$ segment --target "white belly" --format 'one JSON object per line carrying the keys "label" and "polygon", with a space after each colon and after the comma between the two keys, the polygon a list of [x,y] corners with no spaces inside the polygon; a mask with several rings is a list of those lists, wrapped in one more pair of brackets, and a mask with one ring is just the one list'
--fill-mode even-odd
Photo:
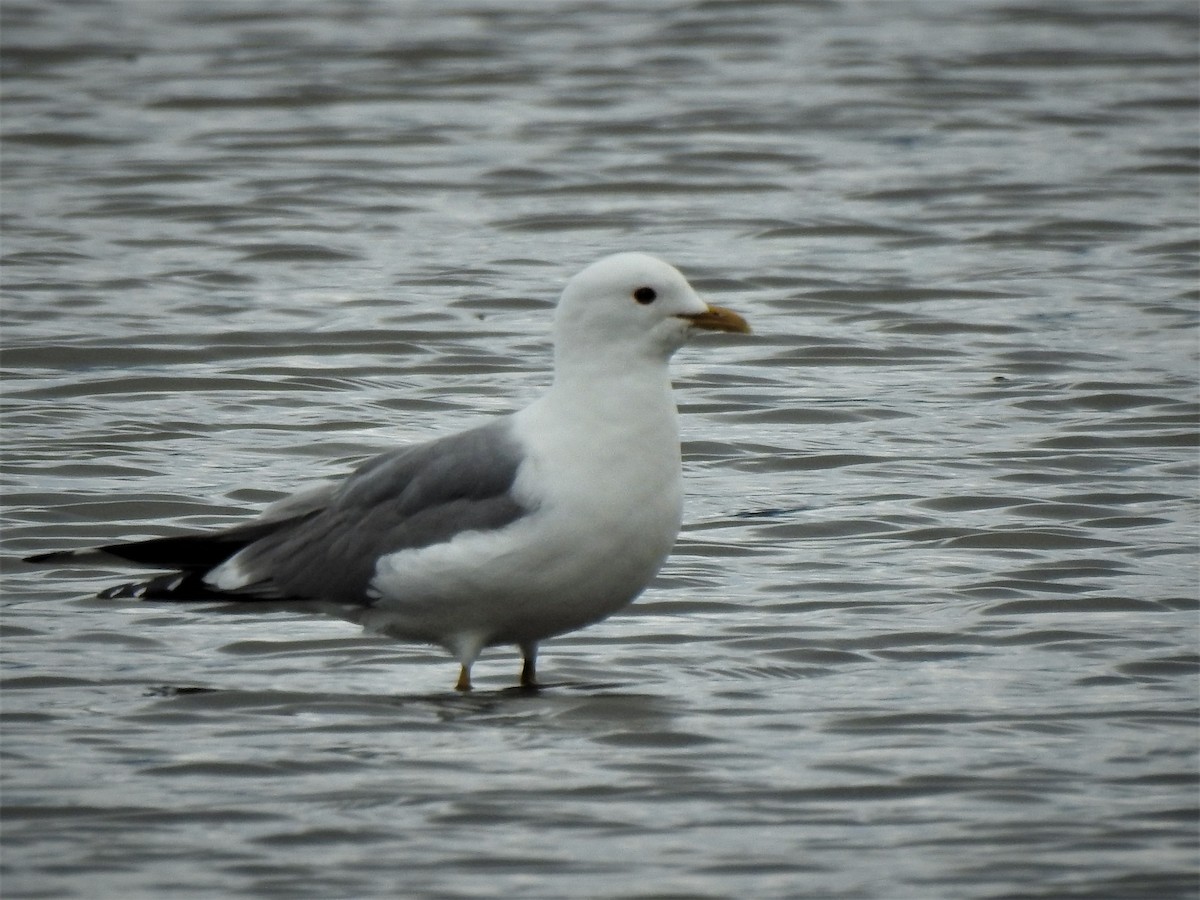
{"label": "white belly", "polygon": [[598,621],[630,603],[656,574],[672,548],[680,527],[681,507],[678,462],[631,485],[628,480],[600,476],[584,485],[566,481],[563,489],[543,498],[539,509],[497,532],[467,532],[444,544],[394,553],[380,558],[371,587],[377,599],[362,621],[365,626],[396,636],[451,643],[456,635],[468,632],[481,638],[483,644],[533,642]]}

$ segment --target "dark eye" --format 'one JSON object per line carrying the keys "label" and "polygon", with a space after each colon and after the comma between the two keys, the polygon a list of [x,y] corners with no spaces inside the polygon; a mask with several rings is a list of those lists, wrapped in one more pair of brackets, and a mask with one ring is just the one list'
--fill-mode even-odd
{"label": "dark eye", "polygon": [[651,303],[656,299],[657,295],[656,291],[652,287],[645,286],[639,288],[634,291],[632,296],[638,303],[643,305]]}

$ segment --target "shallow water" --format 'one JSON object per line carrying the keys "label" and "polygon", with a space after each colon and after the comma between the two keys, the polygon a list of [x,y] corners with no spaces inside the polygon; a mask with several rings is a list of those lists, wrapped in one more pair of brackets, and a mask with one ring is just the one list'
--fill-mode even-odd
{"label": "shallow water", "polygon": [[[2,711],[3,893],[6,898],[75,897],[1192,897],[1197,892],[1197,259],[1197,13],[1194,2],[837,2],[501,3],[150,3],[3,3],[5,556]],[[672,259],[710,299],[746,313],[757,335],[700,339],[676,358],[689,498],[685,533],[659,580],[627,614],[543,645],[543,692],[515,692],[516,653],[490,650],[475,670],[481,691],[453,694],[454,666],[439,652],[367,637],[348,624],[296,614],[88,600],[123,573],[25,568],[13,559],[36,551],[232,523],[286,492],[396,443],[448,432],[531,399],[546,382],[548,312],[566,276],[604,253],[633,247]]]}

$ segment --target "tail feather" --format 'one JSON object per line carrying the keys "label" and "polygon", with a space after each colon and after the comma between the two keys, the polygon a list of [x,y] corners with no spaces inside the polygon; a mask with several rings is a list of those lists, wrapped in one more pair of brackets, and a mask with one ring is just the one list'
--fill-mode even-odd
{"label": "tail feather", "polygon": [[277,530],[298,522],[300,518],[286,518],[273,522],[255,522],[217,532],[175,535],[168,538],[160,538],[74,550],[52,551],[25,558],[25,563],[101,562],[106,557],[119,559],[151,569],[178,569],[186,571],[209,570],[222,563],[242,548]]}
{"label": "tail feather", "polygon": [[246,546],[281,528],[294,524],[299,518],[260,523],[256,522],[218,532],[185,534],[69,551],[54,551],[27,557],[24,561],[31,563],[101,561],[114,558],[148,568],[177,569],[183,571],[209,570],[220,564]]}
{"label": "tail feather", "polygon": [[102,599],[126,598],[183,602],[202,600],[256,599],[269,593],[265,584],[259,593],[251,586],[237,593],[222,592],[207,584],[203,576],[250,544],[278,530],[292,525],[308,517],[311,512],[293,518],[251,523],[217,532],[179,535],[77,550],[47,552],[26,557],[24,561],[30,563],[110,563],[116,560],[149,568],[176,570],[144,581],[121,584],[105,590],[98,595]]}

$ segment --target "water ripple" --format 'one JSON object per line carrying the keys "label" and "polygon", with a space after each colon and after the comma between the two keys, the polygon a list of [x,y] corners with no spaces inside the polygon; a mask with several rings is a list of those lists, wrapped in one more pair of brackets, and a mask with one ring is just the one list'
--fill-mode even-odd
{"label": "water ripple", "polygon": [[[849,897],[1196,897],[1196,854],[1197,438],[1196,15],[1194,4],[994,3],[675,2],[649,12],[621,3],[300,4],[72,4],[11,0],[3,5],[5,553],[2,860],[6,897],[210,896]],[[28,569],[12,559],[37,550],[229,524],[287,492],[390,445],[450,431],[528,400],[546,383],[548,311],[562,279],[603,252],[643,248],[677,261],[705,296],[747,312],[756,337],[706,340],[676,359],[688,490],[687,526],[668,568],[628,614],[546,644],[543,692],[511,690],[517,655],[497,650],[482,659],[473,696],[449,691],[452,666],[440,655],[287,609],[149,608],[88,599],[115,576],[88,568]]]}

